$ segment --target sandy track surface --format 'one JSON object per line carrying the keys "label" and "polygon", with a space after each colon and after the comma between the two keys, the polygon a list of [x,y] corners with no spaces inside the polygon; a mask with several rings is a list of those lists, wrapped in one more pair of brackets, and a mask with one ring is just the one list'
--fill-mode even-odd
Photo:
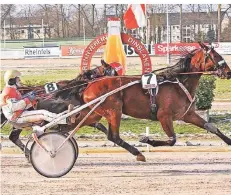
{"label": "sandy track surface", "polygon": [[64,177],[57,179],[49,179],[41,176],[33,169],[31,165],[26,162],[22,155],[2,155],[2,174],[1,178],[2,188],[2,194],[6,195],[11,195],[15,194],[20,195],[38,195],[42,194],[51,195],[84,195],[121,194],[132,195],[136,194],[143,195],[158,194],[156,195],[169,194],[178,194],[193,195],[198,194],[202,195],[207,194],[211,195],[216,194],[222,195],[224,194],[231,195],[231,152],[152,152],[150,153],[144,153],[147,159],[147,163],[136,162],[134,157],[128,153],[106,154],[80,154],[80,155],[73,169]]}

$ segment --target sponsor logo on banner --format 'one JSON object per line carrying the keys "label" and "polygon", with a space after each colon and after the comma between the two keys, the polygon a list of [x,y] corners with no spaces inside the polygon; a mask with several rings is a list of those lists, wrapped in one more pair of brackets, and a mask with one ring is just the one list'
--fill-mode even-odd
{"label": "sponsor logo on banner", "polygon": [[220,54],[227,54],[227,55],[231,54],[231,42],[220,42],[218,43],[212,43],[212,45],[216,51]]}
{"label": "sponsor logo on banner", "polygon": [[[173,55],[180,55],[187,51],[191,51],[195,49],[199,49],[200,47],[201,46],[197,43],[170,43],[169,46],[169,53]],[[155,44],[155,54],[158,55],[166,55],[167,53],[167,44]]]}
{"label": "sponsor logo on banner", "polygon": [[[138,54],[134,49],[134,48],[129,45],[124,45],[124,49],[126,54],[126,56],[138,56]],[[148,45],[144,45],[148,52],[150,56],[156,55],[155,54],[155,50],[154,45],[150,45],[150,44]]]}
{"label": "sponsor logo on banner", "polygon": [[60,51],[59,46],[54,46],[56,47],[24,47],[24,56],[25,58],[42,57],[59,57],[60,55]]}
{"label": "sponsor logo on banner", "polygon": [[[75,45],[63,45],[65,46],[61,46],[61,55],[64,56],[82,56],[86,47],[87,46]],[[104,46],[101,46],[94,54],[94,56],[102,56],[104,51]]]}

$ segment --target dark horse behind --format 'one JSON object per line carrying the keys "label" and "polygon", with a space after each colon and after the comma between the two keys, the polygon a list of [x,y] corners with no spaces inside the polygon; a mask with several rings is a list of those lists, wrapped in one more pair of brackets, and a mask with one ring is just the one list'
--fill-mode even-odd
{"label": "dark horse behind", "polygon": [[[102,65],[95,68],[91,70],[86,71],[78,76],[72,80],[66,80],[60,81],[56,84],[59,86],[59,91],[52,94],[48,94],[49,98],[45,93],[44,86],[40,86],[30,87],[26,86],[19,88],[20,93],[23,95],[29,92],[33,91],[38,92],[37,97],[37,102],[36,109],[45,109],[51,112],[56,113],[60,113],[67,110],[69,104],[77,105],[81,105],[82,103],[80,96],[84,89],[87,85],[89,80],[94,80],[100,77],[109,75],[110,76],[118,76],[117,72],[108,64],[101,60]],[[23,151],[25,151],[25,146],[19,138],[19,136],[25,124],[20,124],[14,123],[14,127],[9,136],[9,139],[19,147]],[[59,125],[55,127],[55,130],[58,130],[64,133],[72,130],[75,125]],[[95,128],[105,132],[108,130],[102,124],[97,122],[98,123],[93,123],[88,125]],[[1,128],[7,121],[7,120],[1,110]],[[26,153],[29,154],[29,152],[26,148]]]}
{"label": "dark horse behind", "polygon": [[[224,135],[218,128],[202,119],[195,111],[195,95],[199,80],[203,72],[211,71],[219,77],[229,79],[231,78],[231,74],[230,69],[225,61],[212,47],[208,47],[202,43],[200,43],[201,49],[194,50],[182,59],[174,66],[162,71],[157,75],[157,79],[161,80],[159,83],[159,91],[156,97],[157,110],[156,117],[161,124],[163,129],[167,135],[169,139],[165,141],[159,140],[152,140],[147,137],[143,137],[140,141],[155,146],[173,146],[176,142],[176,137],[173,126],[173,121],[178,120],[183,120],[184,122],[193,124],[210,132],[215,134],[223,140],[226,144],[231,145],[231,139]],[[109,140],[124,148],[131,153],[136,156],[138,161],[145,161],[145,158],[140,151],[123,140],[121,139],[119,131],[122,113],[136,118],[145,119],[152,119],[152,116],[150,106],[150,96],[147,90],[143,89],[140,83],[129,87],[119,92],[108,97],[100,106],[96,108],[93,114],[89,116],[82,126],[94,123],[105,117],[108,122],[108,130],[106,133]],[[118,77],[105,77],[97,81],[89,83],[88,88],[84,91],[82,97],[85,104],[121,86],[137,80],[141,80],[141,76],[120,76]],[[76,120],[76,124],[78,124],[90,109],[86,109],[81,111]],[[94,106],[93,104],[90,108]]]}

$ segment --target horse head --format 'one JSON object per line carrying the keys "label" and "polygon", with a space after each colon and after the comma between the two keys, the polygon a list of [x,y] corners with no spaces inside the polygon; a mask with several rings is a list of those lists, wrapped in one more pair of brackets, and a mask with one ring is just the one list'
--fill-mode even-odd
{"label": "horse head", "polygon": [[191,71],[199,71],[203,72],[210,71],[215,71],[217,76],[221,78],[231,79],[231,71],[229,67],[223,57],[215,51],[215,50],[212,46],[208,46],[203,43],[199,42],[201,49],[195,51],[191,59]]}
{"label": "horse head", "polygon": [[93,80],[100,77],[105,76],[118,76],[118,75],[114,68],[108,64],[103,60],[101,60],[101,66],[97,66],[96,68],[89,70],[86,71],[79,75],[76,79],[79,80]]}

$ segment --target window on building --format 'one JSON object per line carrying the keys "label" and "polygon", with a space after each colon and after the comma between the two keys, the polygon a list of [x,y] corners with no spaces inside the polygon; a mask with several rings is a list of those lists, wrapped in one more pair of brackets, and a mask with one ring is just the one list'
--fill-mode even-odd
{"label": "window on building", "polygon": [[26,32],[23,30],[21,30],[21,33],[24,34]]}
{"label": "window on building", "polygon": [[38,28],[37,33],[40,33],[40,29],[39,30]]}
{"label": "window on building", "polygon": [[178,39],[181,37],[177,36],[177,40]]}

